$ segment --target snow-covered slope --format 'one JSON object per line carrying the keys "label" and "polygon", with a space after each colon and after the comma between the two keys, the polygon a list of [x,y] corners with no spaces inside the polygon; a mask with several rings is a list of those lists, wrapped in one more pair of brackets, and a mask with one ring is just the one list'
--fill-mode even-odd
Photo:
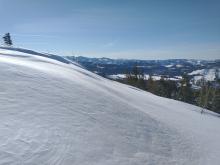
{"label": "snow-covered slope", "polygon": [[220,161],[220,118],[211,112],[201,115],[198,107],[176,101],[159,97],[135,88],[102,78],[72,63],[66,62],[66,59],[54,58],[58,56],[42,55],[17,49],[9,50],[0,48],[0,164],[57,165],[153,165],[218,165]]}
{"label": "snow-covered slope", "polygon": [[[216,77],[216,73],[217,69],[203,69],[199,70],[196,70],[188,74],[189,75],[194,76],[193,80],[195,81],[193,82],[196,82],[202,79],[203,78],[207,81],[214,81]],[[218,69],[219,71],[220,71],[220,69]],[[218,73],[220,74],[220,72]],[[219,74],[218,76],[220,76]]]}

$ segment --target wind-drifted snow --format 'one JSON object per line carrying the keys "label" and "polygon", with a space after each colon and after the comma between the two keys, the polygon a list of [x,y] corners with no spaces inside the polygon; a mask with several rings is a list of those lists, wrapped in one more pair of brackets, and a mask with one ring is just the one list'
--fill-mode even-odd
{"label": "wind-drifted snow", "polygon": [[52,56],[44,57],[39,55],[27,54],[22,54],[17,50],[12,50],[6,53],[4,49],[0,49],[0,164],[30,165],[126,165],[218,165],[220,161],[220,118],[215,114],[208,111],[202,115],[200,113],[200,108],[192,105],[156,96],[138,89],[109,80],[103,78],[73,64],[62,62]]}

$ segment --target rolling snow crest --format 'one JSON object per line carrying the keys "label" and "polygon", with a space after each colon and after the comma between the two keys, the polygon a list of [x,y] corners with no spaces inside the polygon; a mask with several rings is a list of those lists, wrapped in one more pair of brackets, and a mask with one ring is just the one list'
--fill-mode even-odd
{"label": "rolling snow crest", "polygon": [[39,164],[46,165],[50,164],[65,165],[79,164],[86,165],[160,165],[199,165],[218,165],[220,160],[219,156],[220,152],[220,123],[219,118],[215,114],[208,111],[205,115],[200,115],[200,108],[192,105],[160,97],[154,95],[98,76],[61,57],[53,55],[39,54],[33,51],[22,49],[14,49],[0,48],[0,164]]}

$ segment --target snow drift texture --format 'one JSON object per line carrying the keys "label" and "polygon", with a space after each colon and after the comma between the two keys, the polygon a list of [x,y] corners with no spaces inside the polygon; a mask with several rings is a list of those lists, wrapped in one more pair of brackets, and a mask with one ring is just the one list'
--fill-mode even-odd
{"label": "snow drift texture", "polygon": [[135,88],[102,78],[58,56],[38,53],[29,50],[1,48],[0,51],[0,164],[39,165],[132,165],[172,165],[176,164],[181,165],[218,165],[220,161],[220,119],[213,113],[207,111],[204,115],[200,115],[200,108],[195,106],[168,99],[162,98]]}

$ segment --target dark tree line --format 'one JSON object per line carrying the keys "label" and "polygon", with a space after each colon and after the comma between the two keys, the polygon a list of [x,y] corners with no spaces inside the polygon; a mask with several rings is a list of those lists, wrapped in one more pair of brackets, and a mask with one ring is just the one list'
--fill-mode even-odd
{"label": "dark tree line", "polygon": [[220,80],[218,76],[216,76],[215,84],[205,81],[204,78],[200,81],[200,89],[193,89],[191,84],[188,75],[183,75],[181,80],[179,81],[172,81],[162,76],[160,80],[153,80],[152,76],[150,74],[148,78],[149,79],[145,79],[144,72],[136,65],[135,65],[132,71],[126,73],[126,78],[122,80],[119,80],[120,82],[128,84],[136,87],[150,92],[159,96],[160,96],[173,99],[178,100],[192,104],[202,107],[201,109],[201,113],[203,113],[204,109],[208,109],[218,113],[220,113],[220,89],[218,85],[216,84],[220,84]]}

